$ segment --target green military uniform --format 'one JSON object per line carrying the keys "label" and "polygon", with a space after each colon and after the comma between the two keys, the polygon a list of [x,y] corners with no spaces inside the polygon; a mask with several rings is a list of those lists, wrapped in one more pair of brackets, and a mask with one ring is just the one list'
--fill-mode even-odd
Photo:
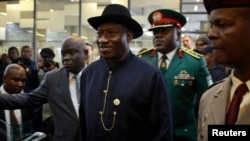
{"label": "green military uniform", "polygon": [[[167,71],[164,75],[169,94],[170,94],[172,106],[174,124],[175,132],[175,136],[186,137],[185,141],[186,140],[195,141],[197,134],[197,121],[195,117],[195,113],[194,109],[195,105],[199,103],[199,100],[202,94],[208,87],[211,83],[211,78],[207,69],[204,57],[197,53],[189,49],[185,48],[181,48],[176,51],[168,67]],[[158,53],[152,48],[145,51],[137,55],[145,59],[158,66]]]}
{"label": "green military uniform", "polygon": [[[161,69],[166,83],[172,106],[173,117],[174,125],[174,141],[197,141],[197,123],[198,107],[200,98],[203,93],[208,87],[212,82],[211,77],[207,68],[205,59],[202,55],[187,48],[179,48],[177,41],[181,39],[180,33],[181,29],[186,23],[186,18],[181,14],[175,11],[168,9],[161,9],[153,11],[148,17],[148,20],[151,25],[149,31],[153,31],[153,40],[154,48],[149,49],[145,51],[139,53],[138,56],[145,59],[158,66],[161,64]],[[161,63],[161,58],[166,59],[164,58],[168,57],[169,61],[162,61]]]}

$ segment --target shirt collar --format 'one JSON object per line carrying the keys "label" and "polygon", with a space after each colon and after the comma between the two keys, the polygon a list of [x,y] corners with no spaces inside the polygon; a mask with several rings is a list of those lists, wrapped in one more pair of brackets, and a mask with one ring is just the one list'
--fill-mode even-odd
{"label": "shirt collar", "polygon": [[[177,49],[176,47],[175,49],[174,49],[168,53],[166,55],[170,63]],[[158,52],[158,60],[160,60],[163,55],[162,53]]]}
{"label": "shirt collar", "polygon": [[71,72],[69,72],[69,80],[70,80],[76,75],[77,79],[79,79],[83,71],[86,67],[86,64],[85,66],[78,74],[75,74]]}
{"label": "shirt collar", "polygon": [[[232,87],[231,91],[234,92],[239,85],[243,83],[245,83],[243,82],[234,75],[234,69],[233,69],[230,75],[231,75]],[[250,87],[250,80],[249,80],[245,82],[247,86],[249,89]]]}
{"label": "shirt collar", "polygon": [[0,88],[0,93],[5,94],[9,94],[4,88],[2,84]]}

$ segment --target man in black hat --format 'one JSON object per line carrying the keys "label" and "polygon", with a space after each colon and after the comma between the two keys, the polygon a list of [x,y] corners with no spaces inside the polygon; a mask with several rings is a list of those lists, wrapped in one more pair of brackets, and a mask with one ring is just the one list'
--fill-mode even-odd
{"label": "man in black hat", "polygon": [[[212,131],[208,129],[208,125],[218,124],[219,125],[229,125],[250,124],[250,120],[249,116],[250,110],[250,95],[249,91],[250,85],[250,47],[249,43],[250,39],[250,29],[248,28],[250,24],[250,0],[204,0],[204,5],[209,15],[210,29],[208,35],[209,39],[210,39],[215,61],[220,64],[232,66],[233,69],[229,77],[218,83],[206,91],[202,97],[200,103],[200,107],[198,125],[198,132],[199,130],[198,139],[200,141],[207,141]],[[242,140],[249,140],[249,135],[240,137],[231,134],[228,135],[229,139]],[[224,129],[228,130],[235,130],[231,128]],[[244,128],[240,130],[244,133]],[[241,90],[241,94],[237,92]],[[221,136],[220,139],[224,139]],[[215,138],[210,140],[216,140]]]}
{"label": "man in black hat", "polygon": [[152,12],[148,17],[149,23],[153,26],[148,30],[153,32],[153,42],[154,48],[150,49],[139,54],[141,57],[149,61],[162,70],[162,73],[167,84],[166,83],[171,100],[174,123],[174,141],[197,141],[197,121],[198,109],[199,100],[202,94],[208,87],[212,82],[211,77],[209,74],[204,57],[200,54],[189,49],[185,47],[179,47],[179,43],[181,39],[181,29],[186,23],[186,18],[181,14],[175,11],[168,9],[160,9]]}
{"label": "man in black hat", "polygon": [[87,141],[127,141],[131,140],[148,141],[158,141],[162,140],[171,141],[173,133],[171,110],[167,91],[164,80],[159,69],[146,61],[139,58],[132,53],[129,46],[131,40],[140,37],[142,34],[142,29],[139,23],[132,19],[129,10],[124,6],[117,4],[109,4],[104,10],[101,16],[93,17],[88,19],[89,24],[97,30],[97,38],[96,42],[100,52],[101,58],[95,62],[88,65],[82,74],[81,81],[81,90],[80,117],[83,139]]}

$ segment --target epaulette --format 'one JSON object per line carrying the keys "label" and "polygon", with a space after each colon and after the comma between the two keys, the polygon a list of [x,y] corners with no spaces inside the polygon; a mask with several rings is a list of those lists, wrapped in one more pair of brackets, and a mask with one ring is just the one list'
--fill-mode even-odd
{"label": "epaulette", "polygon": [[182,50],[188,54],[198,59],[200,59],[203,55],[199,53],[185,47],[181,47]]}
{"label": "epaulette", "polygon": [[150,48],[149,48],[143,51],[142,51],[137,54],[138,57],[141,57],[141,55],[154,49],[154,47]]}

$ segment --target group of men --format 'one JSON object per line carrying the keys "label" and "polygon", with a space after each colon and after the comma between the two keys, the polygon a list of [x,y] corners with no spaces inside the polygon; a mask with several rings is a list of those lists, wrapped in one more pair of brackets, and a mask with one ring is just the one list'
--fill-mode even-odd
{"label": "group of men", "polygon": [[[153,32],[153,42],[154,48],[142,52],[136,56],[131,51],[129,45],[132,40],[141,36],[143,31],[139,23],[132,18],[128,9],[120,4],[111,4],[106,7],[100,16],[89,18],[88,22],[97,32],[97,43],[101,58],[86,67],[84,59],[85,44],[79,37],[69,37],[63,43],[61,51],[63,67],[46,73],[39,87],[30,93],[22,94],[0,95],[0,108],[5,109],[28,108],[41,105],[48,102],[54,115],[55,126],[54,141],[123,141],[132,140],[155,141],[171,140],[180,141],[208,141],[208,124],[249,124],[250,120],[248,117],[250,108],[249,103],[250,71],[248,70],[250,49],[249,44],[250,30],[245,29],[250,23],[250,2],[246,0],[215,0],[204,0],[204,4],[209,16],[211,28],[208,34],[216,61],[222,64],[233,66],[233,70],[229,77],[211,86],[212,82],[203,56],[198,53],[186,48],[180,48],[179,43],[181,36],[181,29],[186,23],[185,17],[176,11],[165,9],[156,10],[149,14],[148,20],[151,25],[149,30]],[[230,110],[234,102],[234,90],[243,83],[245,89],[242,103],[238,107],[238,112],[232,114]],[[80,80],[80,88],[75,86]],[[70,84],[73,77],[76,82]],[[81,91],[80,100],[77,93]]]}

